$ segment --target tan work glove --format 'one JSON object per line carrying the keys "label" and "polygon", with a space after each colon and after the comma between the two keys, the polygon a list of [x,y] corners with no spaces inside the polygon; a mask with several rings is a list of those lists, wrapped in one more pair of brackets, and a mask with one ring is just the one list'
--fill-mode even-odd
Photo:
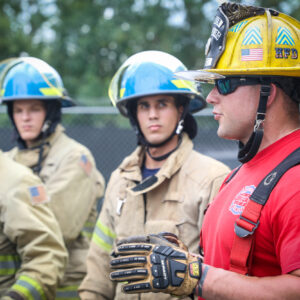
{"label": "tan work glove", "polygon": [[111,269],[118,269],[110,274],[110,279],[114,281],[121,282],[127,281],[129,283],[122,285],[122,292],[127,293],[161,292],[177,296],[187,296],[192,294],[201,276],[202,268],[200,257],[194,255],[188,252],[187,248],[174,234],[168,233],[163,233],[156,235],[150,235],[133,237],[120,241],[112,254],[115,259],[111,259]]}

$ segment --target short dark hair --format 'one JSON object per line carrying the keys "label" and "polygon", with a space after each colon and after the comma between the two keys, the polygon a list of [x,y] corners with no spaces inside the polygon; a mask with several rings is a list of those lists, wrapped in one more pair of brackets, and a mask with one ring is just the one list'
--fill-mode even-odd
{"label": "short dark hair", "polygon": [[285,94],[289,96],[292,100],[298,103],[300,103],[300,77],[289,77],[279,76],[277,77],[273,77],[271,78],[271,82],[273,83],[284,91]]}

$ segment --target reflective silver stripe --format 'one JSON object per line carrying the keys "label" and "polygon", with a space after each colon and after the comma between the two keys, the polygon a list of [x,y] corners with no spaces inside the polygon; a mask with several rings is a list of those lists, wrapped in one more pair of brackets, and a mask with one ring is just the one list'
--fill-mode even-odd
{"label": "reflective silver stripe", "polygon": [[22,275],[10,289],[15,290],[24,295],[26,299],[31,300],[46,300],[46,297],[42,288],[37,281],[25,275]]}
{"label": "reflective silver stripe", "polygon": [[95,228],[92,239],[94,243],[95,243],[101,248],[108,252],[110,252],[112,248],[113,243],[116,236],[116,234],[112,232],[109,228],[104,225],[98,219],[98,221]]}
{"label": "reflective silver stripe", "polygon": [[[94,235],[95,235],[107,244],[112,245],[113,245],[114,240],[116,236],[116,235],[109,230],[108,227],[104,226],[100,221],[98,221],[96,226],[94,230]],[[94,237],[93,238],[94,240]]]}
{"label": "reflective silver stripe", "polygon": [[78,286],[67,286],[69,287],[58,288],[57,290],[55,299],[72,300],[78,300],[80,299],[77,291],[78,290]]}
{"label": "reflective silver stripe", "polygon": [[84,226],[81,232],[82,234],[83,235],[89,237],[87,238],[91,238],[95,227],[95,223],[90,222],[86,222],[84,225]]}
{"label": "reflective silver stripe", "polygon": [[0,276],[3,275],[11,275],[15,274],[20,267],[21,263],[20,258],[17,254],[15,255],[0,255]]}

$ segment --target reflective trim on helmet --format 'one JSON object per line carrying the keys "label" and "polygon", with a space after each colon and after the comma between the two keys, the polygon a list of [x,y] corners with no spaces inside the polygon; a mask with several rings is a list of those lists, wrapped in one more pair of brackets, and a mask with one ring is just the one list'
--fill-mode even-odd
{"label": "reflective trim on helmet", "polygon": [[46,96],[58,96],[62,97],[63,95],[62,91],[55,87],[50,87],[48,88],[40,88],[41,93]]}
{"label": "reflective trim on helmet", "polygon": [[217,73],[209,72],[205,70],[192,70],[190,71],[186,71],[176,72],[175,75],[176,77],[181,78],[187,80],[193,81],[197,81],[209,83],[214,84],[214,81],[220,79],[224,78],[226,77],[222,75]]}
{"label": "reflective trim on helmet", "polygon": [[63,107],[73,106],[74,104],[73,100],[67,95],[67,91],[65,89],[61,78],[57,71],[45,62],[39,59],[32,57],[23,57],[19,58],[13,59],[0,62],[0,77],[1,101],[3,103],[10,101],[31,99],[48,100],[56,100],[60,101]]}
{"label": "reflective trim on helmet", "polygon": [[128,112],[126,106],[127,102],[137,100],[138,98],[155,95],[164,94],[175,95],[179,94],[187,97],[187,102],[191,99],[198,99],[199,104],[201,101],[203,105],[198,105],[197,111],[205,107],[205,102],[204,98],[195,85],[195,84],[175,77],[174,73],[180,71],[186,70],[186,67],[175,57],[167,53],[159,51],[143,51],[132,56],[126,60],[113,77],[109,87],[109,91],[108,93],[111,101],[119,110],[124,116],[128,117]]}
{"label": "reflective trim on helmet", "polygon": [[[247,76],[251,75],[300,77],[299,48],[300,50],[300,22],[289,16],[271,9],[242,5],[234,3],[223,3],[219,8],[215,19],[211,36],[207,46],[206,61],[204,69],[196,70],[192,70],[190,74],[184,74],[184,78],[191,80],[202,82],[208,82],[219,78],[211,78],[208,73],[212,72],[225,76]],[[226,21],[221,20],[219,15],[221,11],[221,16],[228,18],[230,27],[227,32],[224,28]],[[225,47],[226,48],[222,49],[220,40],[226,40]]]}

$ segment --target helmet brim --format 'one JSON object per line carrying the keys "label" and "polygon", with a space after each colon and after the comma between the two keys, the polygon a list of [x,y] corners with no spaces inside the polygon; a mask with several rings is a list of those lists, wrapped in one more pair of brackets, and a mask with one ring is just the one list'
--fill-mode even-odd
{"label": "helmet brim", "polygon": [[[193,104],[194,109],[189,112],[193,113],[197,112],[205,108],[206,106],[206,102],[205,100],[200,94],[198,95],[192,92],[184,91],[175,91],[177,92],[171,91],[154,91],[153,93],[149,93],[134,95],[136,96],[127,97],[119,101],[116,105],[120,112],[123,116],[128,117],[128,112],[126,108],[126,105],[128,102],[137,100],[143,97],[154,96],[159,94],[170,95],[181,95],[190,99],[190,102],[197,99],[198,100],[193,102],[194,106]],[[197,102],[197,104],[194,103]]]}
{"label": "helmet brim", "polygon": [[69,97],[63,97],[65,98],[59,97],[51,97],[29,96],[28,97],[24,96],[25,97],[5,97],[4,99],[0,99],[0,103],[2,104],[6,104],[14,101],[25,100],[34,100],[47,101],[51,101],[55,100],[59,102],[60,102],[62,107],[69,107],[76,106],[76,105],[73,99]]}
{"label": "helmet brim", "polygon": [[178,78],[191,81],[197,81],[202,82],[213,83],[215,80],[224,78],[226,77],[218,73],[208,72],[204,70],[189,70],[191,71],[186,71],[176,72],[175,75]]}
{"label": "helmet brim", "polygon": [[211,69],[207,70],[203,69],[197,70],[192,70],[177,72],[176,71],[175,76],[181,79],[200,82],[210,83],[214,83],[215,80],[221,79],[227,76],[279,76],[296,77],[300,77],[300,67],[291,67],[289,68],[260,68],[238,69]]}

